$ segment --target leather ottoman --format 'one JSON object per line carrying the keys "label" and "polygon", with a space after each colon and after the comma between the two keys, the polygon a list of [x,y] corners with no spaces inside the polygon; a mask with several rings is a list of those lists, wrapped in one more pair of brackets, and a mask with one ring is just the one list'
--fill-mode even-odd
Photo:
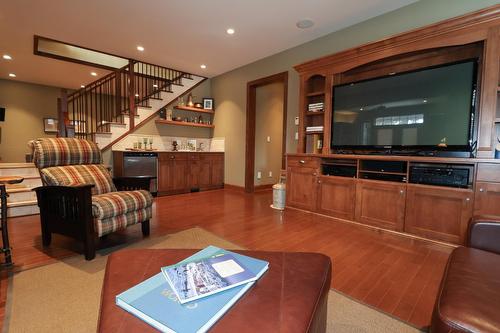
{"label": "leather ottoman", "polygon": [[[326,332],[327,301],[331,278],[331,262],[329,257],[315,253],[296,253],[245,251],[234,251],[242,254],[269,261],[269,269],[257,283],[211,328],[210,332],[235,332],[240,333],[253,332]],[[177,263],[199,250],[141,249],[119,251],[109,256],[106,269],[101,299],[101,306],[98,327],[98,332],[152,332],[157,330],[115,305],[115,296],[142,281],[160,272],[160,267]]]}
{"label": "leather ottoman", "polygon": [[431,332],[435,333],[480,332],[500,332],[500,255],[472,248],[459,247],[453,251],[448,262],[435,306],[431,327]]}

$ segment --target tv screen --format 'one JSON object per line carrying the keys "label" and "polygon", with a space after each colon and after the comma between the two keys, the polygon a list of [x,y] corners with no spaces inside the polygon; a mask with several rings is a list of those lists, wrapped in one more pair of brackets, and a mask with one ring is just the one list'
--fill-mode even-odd
{"label": "tv screen", "polygon": [[423,149],[470,151],[472,138],[477,65],[475,60],[451,64],[362,81],[333,87],[333,109],[331,146],[333,150],[350,149]]}

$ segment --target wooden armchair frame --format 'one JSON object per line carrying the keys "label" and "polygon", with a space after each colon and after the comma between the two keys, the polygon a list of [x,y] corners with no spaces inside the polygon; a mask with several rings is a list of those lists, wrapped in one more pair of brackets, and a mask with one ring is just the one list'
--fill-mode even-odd
{"label": "wooden armchair frame", "polygon": [[[96,235],[92,213],[92,195],[91,190],[94,185],[79,185],[77,186],[43,186],[35,188],[39,206],[42,230],[42,242],[43,246],[48,246],[51,242],[51,234],[56,233],[71,237],[83,242],[85,259],[88,260],[95,258],[96,247],[95,242]],[[145,190],[149,190],[151,180],[156,177],[141,176],[137,177],[117,177],[112,179],[118,191]],[[141,222],[142,232],[143,236],[148,236],[150,232],[150,227],[149,220]]]}

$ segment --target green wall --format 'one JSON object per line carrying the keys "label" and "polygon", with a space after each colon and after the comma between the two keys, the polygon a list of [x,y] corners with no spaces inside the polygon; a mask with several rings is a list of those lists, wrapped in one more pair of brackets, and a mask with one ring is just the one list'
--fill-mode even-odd
{"label": "green wall", "polygon": [[294,138],[297,127],[294,123],[294,118],[298,115],[299,91],[299,78],[292,66],[317,58],[334,53],[362,44],[374,41],[460,15],[493,5],[498,4],[498,0],[422,0],[410,5],[330,34],[223,74],[212,79],[212,94],[215,98],[216,108],[214,137],[225,137],[226,162],[225,173],[225,183],[244,187],[245,151],[246,97],[246,83],[250,81],[285,71],[289,71],[287,130],[287,152],[295,152],[297,143]]}

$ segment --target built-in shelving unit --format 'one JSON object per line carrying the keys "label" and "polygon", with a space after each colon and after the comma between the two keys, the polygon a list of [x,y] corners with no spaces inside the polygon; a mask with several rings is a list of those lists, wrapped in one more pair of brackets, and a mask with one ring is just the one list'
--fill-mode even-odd
{"label": "built-in shelving unit", "polygon": [[301,135],[304,152],[309,153],[322,153],[324,141],[324,121],[326,77],[322,75],[313,75],[306,80],[305,85],[306,89],[305,98],[303,109],[303,123]]}
{"label": "built-in shelving unit", "polygon": [[215,126],[211,124],[194,123],[190,122],[178,121],[171,121],[162,119],[157,119],[155,122],[160,124],[164,124],[180,126],[202,127],[207,128],[214,128]]}

